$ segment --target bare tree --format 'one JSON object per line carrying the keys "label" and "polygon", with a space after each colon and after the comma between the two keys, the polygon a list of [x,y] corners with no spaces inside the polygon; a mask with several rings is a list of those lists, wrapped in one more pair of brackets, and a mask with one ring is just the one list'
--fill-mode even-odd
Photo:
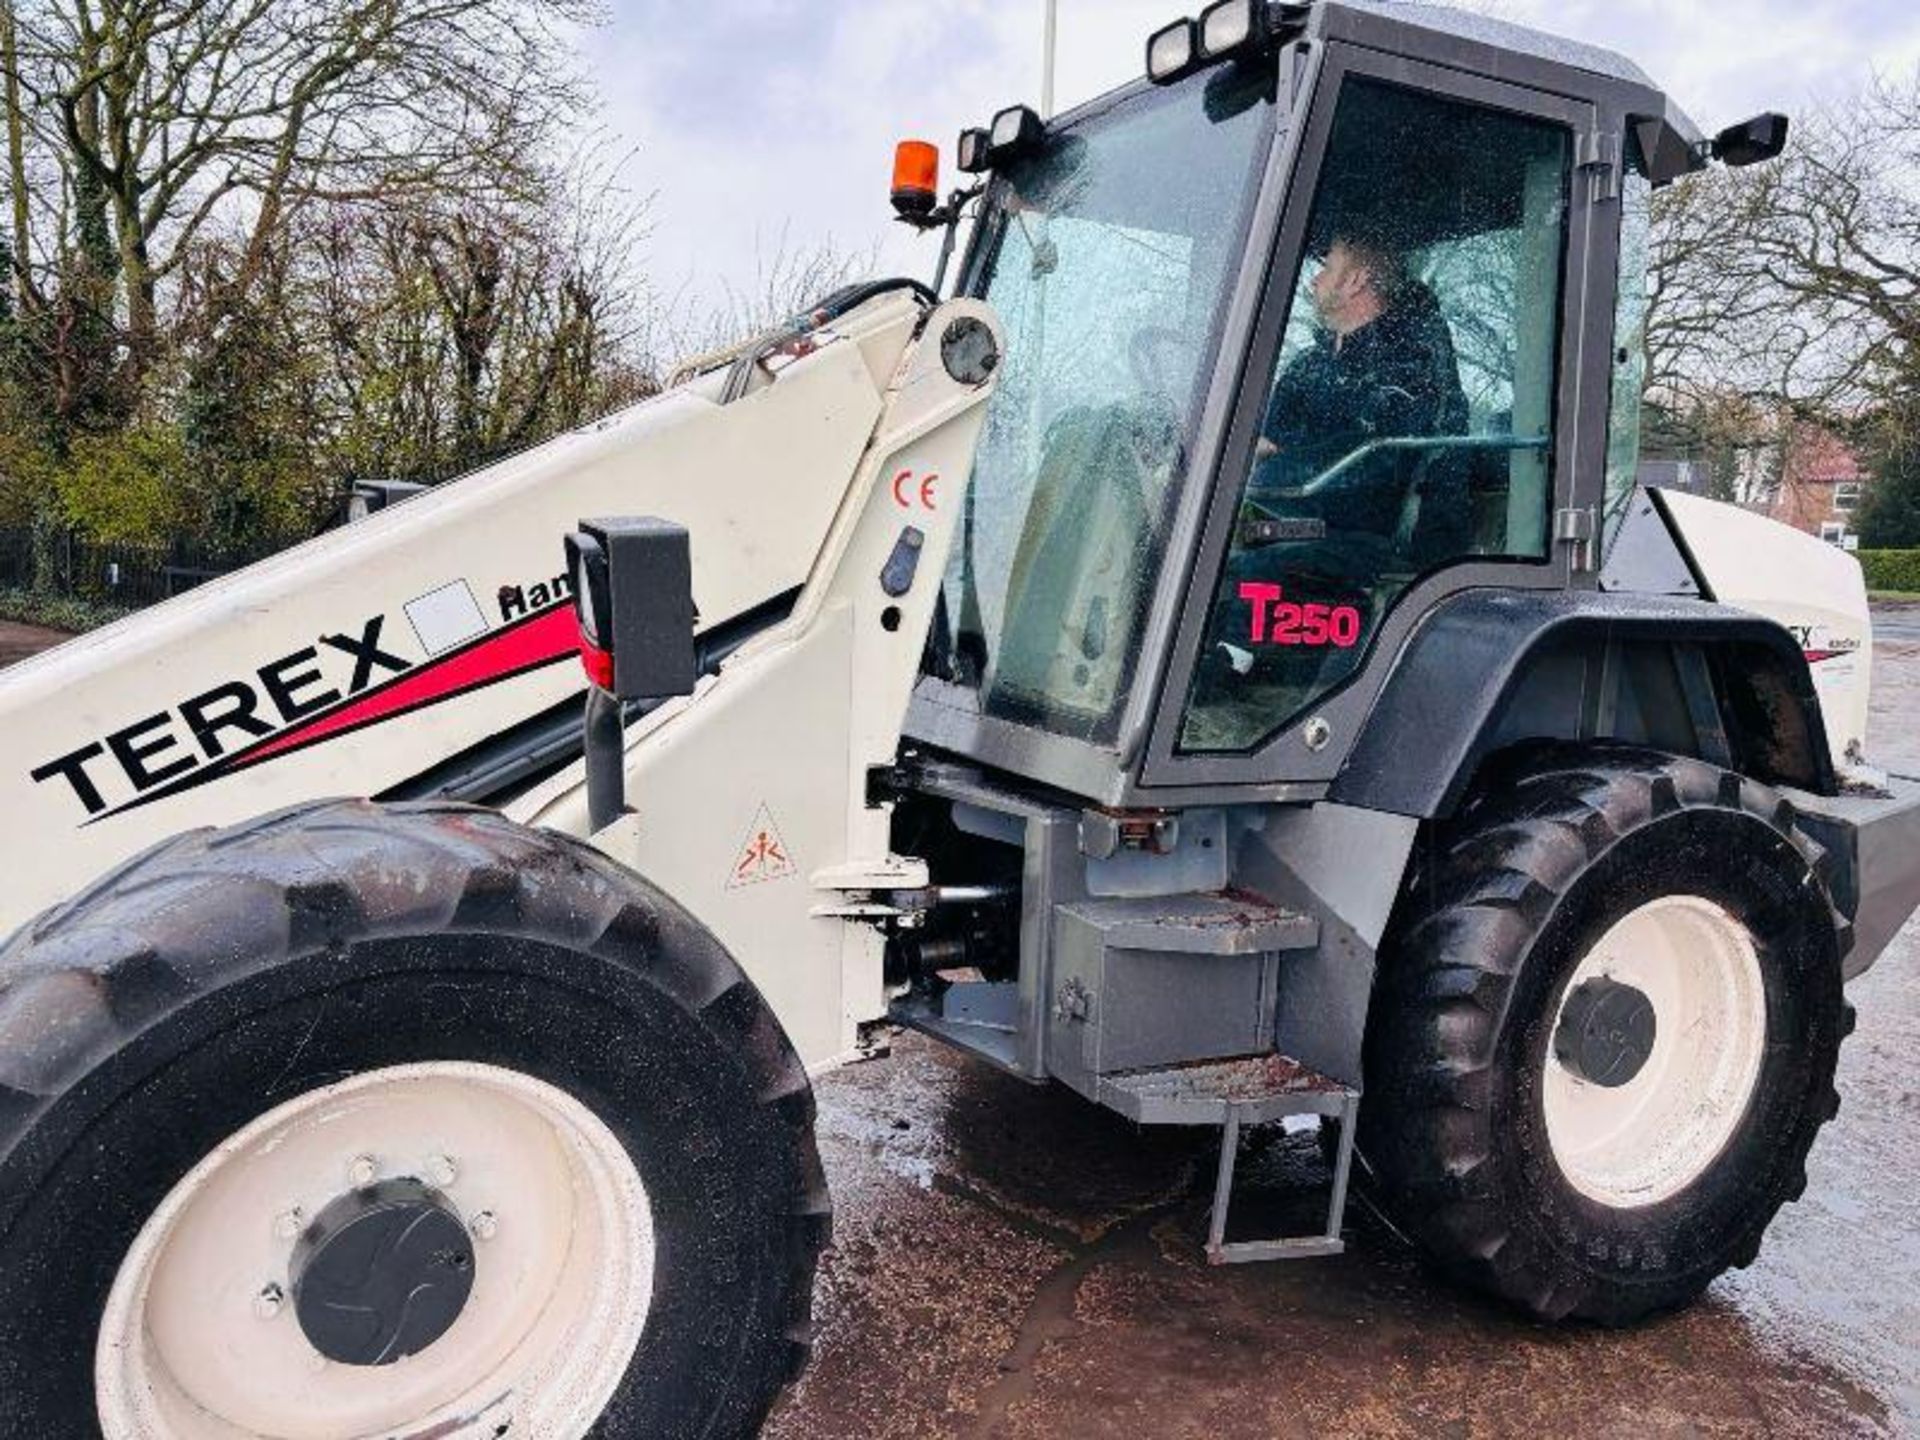
{"label": "bare tree", "polygon": [[8,286],[14,297],[13,310],[24,311],[30,299],[27,286],[30,239],[30,209],[26,155],[26,126],[18,76],[18,41],[13,0],[0,0],[0,105],[4,106],[9,203]]}
{"label": "bare tree", "polygon": [[811,244],[796,244],[785,226],[771,247],[756,247],[753,279],[745,285],[724,284],[718,302],[697,302],[684,291],[663,301],[646,334],[646,349],[680,356],[684,367],[700,365],[705,358],[729,352],[751,338],[774,329],[846,285],[872,277],[878,260],[878,246],[857,250],[843,249],[830,237]]}
{"label": "bare tree", "polygon": [[648,198],[625,191],[618,168],[583,155],[523,196],[422,199],[408,204],[331,201],[311,206],[289,232],[291,258],[286,285],[274,294],[274,308],[312,375],[313,431],[328,438],[328,467],[340,473],[430,479],[464,470],[588,421],[652,391],[654,381],[643,341],[653,305],[633,260],[645,227]]}
{"label": "bare tree", "polygon": [[1900,83],[1876,80],[1833,105],[1814,109],[1798,120],[1789,151],[1777,162],[1746,171],[1707,171],[1655,196],[1648,336],[1650,387],[1667,396],[1711,391],[1774,398],[1804,411],[1858,411],[1912,391],[1920,378],[1920,73]]}
{"label": "bare tree", "polygon": [[1785,293],[1823,338],[1815,353],[1831,381],[1867,401],[1912,389],[1920,375],[1920,71],[1900,83],[1876,79],[1842,107],[1818,111],[1802,126],[1799,142],[1783,163],[1757,176],[1749,239],[1756,258],[1757,278]]}
{"label": "bare tree", "polygon": [[289,211],[313,199],[488,191],[513,182],[549,122],[581,101],[580,86],[561,61],[555,26],[591,19],[595,0],[10,0],[16,41],[7,63],[8,123],[56,158],[62,173],[61,214],[47,217],[115,275],[132,353],[140,357],[155,331],[158,287],[184,263],[202,229],[217,220],[243,223],[244,240],[227,284],[242,294],[256,281]]}

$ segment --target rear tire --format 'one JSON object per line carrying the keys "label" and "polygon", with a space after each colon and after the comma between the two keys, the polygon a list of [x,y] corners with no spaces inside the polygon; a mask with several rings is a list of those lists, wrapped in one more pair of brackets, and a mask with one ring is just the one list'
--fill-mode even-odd
{"label": "rear tire", "polygon": [[[252,1434],[414,1433],[462,1416],[558,1436],[750,1435],[807,1355],[813,1271],[830,1224],[807,1077],[766,1005],[717,942],[673,902],[585,846],[465,807],[332,802],[169,842],[18,933],[0,952],[0,1433],[161,1440]],[[440,1208],[476,1243],[442,1246],[434,1263],[472,1261],[472,1293],[402,1367],[324,1356],[292,1283],[330,1202],[392,1182]]]}
{"label": "rear tire", "polygon": [[[1771,790],[1700,763],[1639,750],[1542,752],[1505,770],[1435,836],[1403,900],[1383,955],[1370,1017],[1360,1143],[1391,1215],[1441,1269],[1549,1319],[1576,1316],[1618,1325],[1689,1301],[1726,1268],[1752,1263],[1773,1214],[1806,1187],[1805,1160],[1818,1129],[1839,1107],[1832,1079],[1847,1018],[1839,967],[1847,932],[1820,877],[1821,850],[1795,828],[1791,806]],[[1586,1024],[1600,1000],[1618,1008],[1601,1025]]]}

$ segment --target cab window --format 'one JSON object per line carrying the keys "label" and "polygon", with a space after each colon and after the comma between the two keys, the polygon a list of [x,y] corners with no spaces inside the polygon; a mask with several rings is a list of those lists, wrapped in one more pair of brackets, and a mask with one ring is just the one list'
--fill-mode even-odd
{"label": "cab window", "polygon": [[1447,565],[1476,560],[1544,561],[1548,554],[1555,377],[1572,137],[1566,127],[1367,80],[1349,80],[1338,104],[1250,469],[1239,486],[1236,523],[1181,728],[1185,752],[1249,751],[1295,720],[1358,672],[1384,617],[1417,580]]}
{"label": "cab window", "polygon": [[1620,232],[1604,509],[1603,545],[1610,552],[1636,488],[1642,425],[1642,397],[1647,378],[1648,263],[1650,239],[1651,186],[1638,164],[1631,164],[1624,179],[1620,207]]}
{"label": "cab window", "polygon": [[976,693],[982,714],[1099,744],[1112,740],[1127,696],[1199,413],[1274,124],[1270,90],[1257,70],[1198,73],[1171,87],[1143,87],[1105,103],[1001,170],[990,193],[972,291],[990,301],[1006,327],[1006,363],[988,410],[929,652],[931,674]]}

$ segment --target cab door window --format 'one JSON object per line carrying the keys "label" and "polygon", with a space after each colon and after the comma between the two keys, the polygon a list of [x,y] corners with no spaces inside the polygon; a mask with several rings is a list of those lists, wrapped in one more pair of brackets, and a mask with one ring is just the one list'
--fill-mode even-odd
{"label": "cab door window", "polygon": [[1307,243],[1229,549],[1179,737],[1185,752],[1250,751],[1358,672],[1385,615],[1417,580],[1451,564],[1492,559],[1542,563],[1548,558],[1555,378],[1572,141],[1567,127],[1364,79],[1349,79],[1338,104],[1308,226]]}

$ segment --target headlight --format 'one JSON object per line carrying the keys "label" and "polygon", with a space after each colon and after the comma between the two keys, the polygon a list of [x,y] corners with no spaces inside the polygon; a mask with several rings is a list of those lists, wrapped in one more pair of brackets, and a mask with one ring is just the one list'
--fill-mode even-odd
{"label": "headlight", "polygon": [[606,648],[611,639],[606,627],[609,604],[608,562],[605,550],[599,540],[584,532],[577,532],[566,539],[576,617],[582,637],[596,648]]}

